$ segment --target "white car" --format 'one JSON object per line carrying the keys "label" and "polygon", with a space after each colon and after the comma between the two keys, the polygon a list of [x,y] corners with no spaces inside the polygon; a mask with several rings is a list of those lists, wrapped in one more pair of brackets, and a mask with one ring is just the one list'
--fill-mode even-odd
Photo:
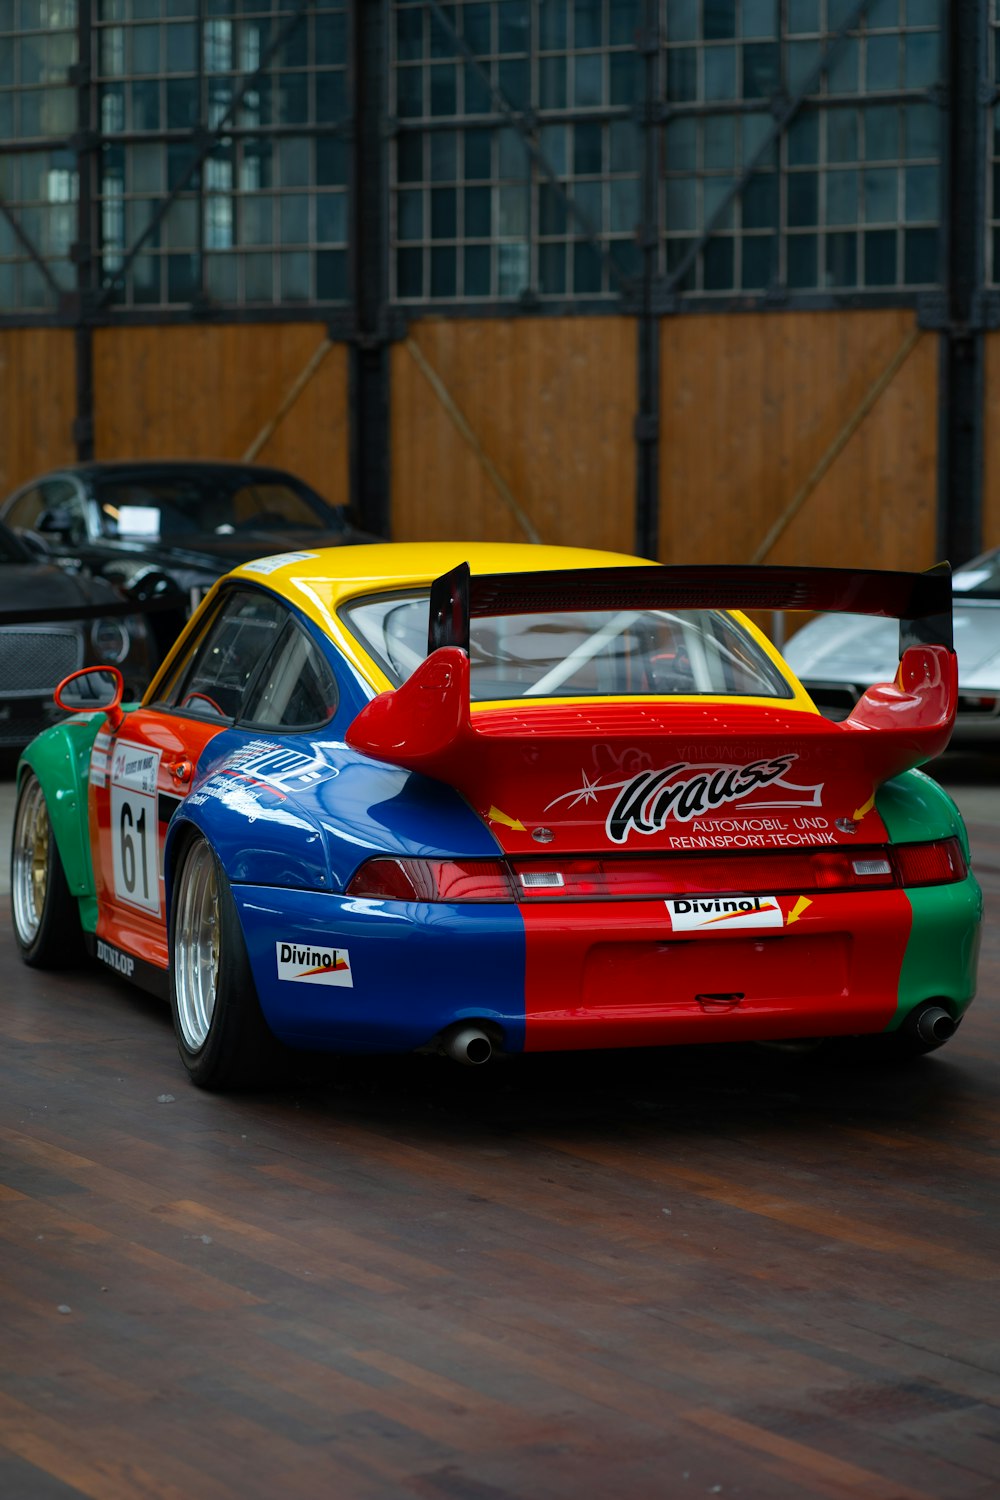
{"label": "white car", "polygon": [[[843,613],[817,616],[804,626],[782,647],[783,655],[823,713],[831,719],[845,719],[867,687],[876,682],[890,680],[895,673],[899,652],[897,621],[891,619]],[[953,575],[954,607],[953,611],[954,643],[958,659],[960,696],[952,744],[1000,738],[1000,548],[995,548],[966,564]]]}

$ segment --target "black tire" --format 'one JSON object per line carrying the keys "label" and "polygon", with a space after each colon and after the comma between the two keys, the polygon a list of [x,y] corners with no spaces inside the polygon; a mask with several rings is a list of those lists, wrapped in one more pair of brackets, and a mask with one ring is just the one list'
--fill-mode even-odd
{"label": "black tire", "polygon": [[44,792],[34,772],[27,771],[21,783],[15,809],[10,868],[12,926],[22,959],[27,965],[43,969],[62,969],[79,962],[83,955],[83,943],[77,903],[70,891],[50,820]]}
{"label": "black tire", "polygon": [[283,1051],[270,1031],[261,1012],[240,922],[227,878],[207,840],[197,834],[181,850],[175,878],[170,927],[170,1005],[179,1053],[192,1082],[203,1089],[218,1091],[250,1087],[263,1081],[274,1069]]}

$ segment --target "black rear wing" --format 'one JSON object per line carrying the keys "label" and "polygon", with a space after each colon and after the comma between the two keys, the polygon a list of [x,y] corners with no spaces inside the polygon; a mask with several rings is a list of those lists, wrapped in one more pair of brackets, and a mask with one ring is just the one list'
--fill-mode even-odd
{"label": "black rear wing", "polygon": [[642,566],[474,575],[464,562],[431,585],[428,653],[442,646],[458,646],[469,653],[472,617],[550,612],[655,608],[830,612],[860,613],[900,620],[900,655],[912,645],[942,645],[953,651],[952,604],[952,572],[947,562],[923,572],[758,566]]}

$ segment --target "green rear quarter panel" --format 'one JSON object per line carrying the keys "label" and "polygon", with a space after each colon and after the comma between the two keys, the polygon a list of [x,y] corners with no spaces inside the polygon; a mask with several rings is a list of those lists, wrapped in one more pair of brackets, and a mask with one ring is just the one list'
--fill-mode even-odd
{"label": "green rear quarter panel", "polygon": [[88,818],[88,777],[91,752],[95,737],[105,723],[105,714],[70,718],[45,730],[30,743],[19,760],[17,779],[19,788],[28,769],[34,772],[44,792],[49,818],[70,891],[78,899],[81,923],[85,930],[93,932],[96,928],[97,910]]}
{"label": "green rear quarter panel", "polygon": [[941,785],[920,771],[910,771],[884,784],[877,793],[876,806],[893,843],[923,842],[958,837],[970,867],[967,879],[948,885],[906,889],[912,910],[912,927],[900,974],[897,1011],[889,1030],[897,1029],[914,1007],[929,999],[947,1000],[957,1021],[974,998],[983,906],[982,892],[971,870],[971,855],[967,832],[957,805]]}

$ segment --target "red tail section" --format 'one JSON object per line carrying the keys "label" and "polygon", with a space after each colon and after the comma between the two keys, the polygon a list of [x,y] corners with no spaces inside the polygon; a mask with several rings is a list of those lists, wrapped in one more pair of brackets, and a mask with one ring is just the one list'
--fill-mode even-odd
{"label": "red tail section", "polygon": [[364,708],[347,731],[348,743],[373,757],[435,777],[456,787],[491,826],[501,845],[512,854],[538,853],[551,843],[561,852],[773,848],[883,840],[886,832],[874,807],[874,792],[884,781],[941,753],[950,738],[957,700],[957,658],[946,646],[913,646],[904,653],[895,682],[870,687],[849,718],[839,725],[804,711],[776,705],[728,703],[723,699],[545,704],[535,701],[516,708],[470,710],[468,657],[460,647],[441,646],[395,691],[382,694]]}

